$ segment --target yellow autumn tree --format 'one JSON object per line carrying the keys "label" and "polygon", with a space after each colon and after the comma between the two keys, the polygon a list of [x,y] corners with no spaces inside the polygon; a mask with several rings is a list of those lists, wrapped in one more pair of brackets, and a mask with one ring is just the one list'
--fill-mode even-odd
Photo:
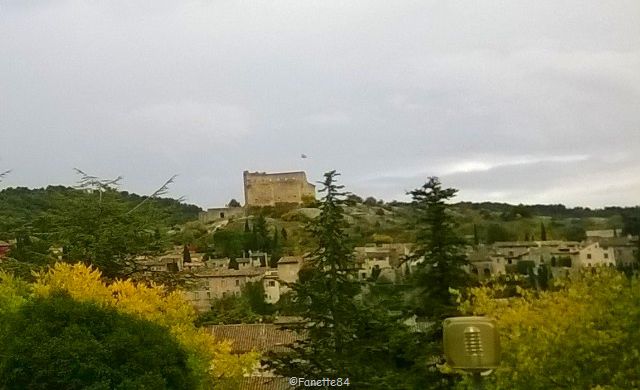
{"label": "yellow autumn tree", "polygon": [[[502,347],[502,363],[487,379],[487,389],[621,389],[640,388],[640,285],[637,278],[630,279],[615,270],[601,268],[582,272],[564,279],[556,280],[550,291],[539,292],[518,288],[515,297],[504,298],[505,285],[484,286],[471,289],[466,296],[459,299],[461,312],[471,315],[485,315],[493,318],[497,321]],[[462,381],[461,388],[468,386],[468,382]]]}
{"label": "yellow autumn tree", "polygon": [[196,313],[192,306],[185,301],[180,291],[167,292],[164,287],[152,284],[148,286],[140,283],[135,283],[130,280],[118,280],[109,284],[104,282],[99,271],[81,264],[57,263],[48,270],[37,274],[32,287],[33,293],[37,296],[47,297],[54,291],[64,290],[73,298],[80,301],[90,301],[99,305],[113,307],[122,312],[140,317],[166,327],[189,354],[189,367],[198,378],[202,389],[217,388],[234,388],[242,376],[253,369],[258,358],[256,353],[237,355],[231,354],[231,346],[228,342],[216,340],[205,329],[194,327]]}

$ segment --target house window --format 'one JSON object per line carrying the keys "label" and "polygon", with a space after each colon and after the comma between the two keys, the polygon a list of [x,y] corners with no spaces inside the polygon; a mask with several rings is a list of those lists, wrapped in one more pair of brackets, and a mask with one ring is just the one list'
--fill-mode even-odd
{"label": "house window", "polygon": [[240,280],[238,279],[235,280],[235,285],[238,286],[240,285]]}
{"label": "house window", "polygon": [[269,281],[269,286],[274,287],[275,285],[275,281]]}
{"label": "house window", "polygon": [[604,258],[606,259],[610,258],[609,257],[608,253],[604,253]]}
{"label": "house window", "polygon": [[362,272],[364,273],[361,273],[361,277],[362,279],[366,279],[366,273]]}
{"label": "house window", "polygon": [[593,256],[589,253],[588,255],[587,253],[587,259],[591,259],[592,257]]}
{"label": "house window", "polygon": [[225,218],[225,213],[223,212],[220,213],[220,218]]}
{"label": "house window", "polygon": [[508,264],[512,264],[512,259],[508,259]]}

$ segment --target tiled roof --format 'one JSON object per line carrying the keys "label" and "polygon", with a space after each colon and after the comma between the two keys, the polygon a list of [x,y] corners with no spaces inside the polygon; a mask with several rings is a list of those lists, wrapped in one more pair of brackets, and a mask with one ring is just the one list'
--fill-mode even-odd
{"label": "tiled roof", "polygon": [[206,327],[211,331],[213,336],[219,339],[232,341],[232,353],[245,353],[250,351],[267,352],[269,351],[278,352],[286,350],[286,345],[291,344],[300,338],[294,331],[283,329],[276,325],[272,324],[237,324],[235,325],[211,325]]}
{"label": "tiled roof", "polygon": [[289,390],[293,389],[286,378],[280,377],[246,377],[241,379],[240,386],[237,388],[240,390]]}
{"label": "tiled roof", "polygon": [[278,260],[278,264],[279,264],[300,263],[301,261],[302,263],[303,259],[301,256],[284,256]]}
{"label": "tiled roof", "polygon": [[250,267],[238,270],[232,269],[223,269],[217,268],[200,270],[193,276],[198,277],[205,277],[209,278],[216,277],[228,277],[251,276],[258,276],[264,274],[266,271],[266,269],[261,269]]}

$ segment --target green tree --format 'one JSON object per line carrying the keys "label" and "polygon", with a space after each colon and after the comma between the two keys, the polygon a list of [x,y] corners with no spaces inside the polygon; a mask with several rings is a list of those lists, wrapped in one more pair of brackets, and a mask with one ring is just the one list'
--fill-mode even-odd
{"label": "green tree", "polygon": [[191,257],[189,247],[185,244],[183,247],[183,262],[191,262]]}
{"label": "green tree", "polygon": [[279,236],[279,231],[277,227],[274,227],[273,237],[271,241],[271,253],[270,262],[269,266],[273,268],[277,268],[277,263],[282,255],[282,247]]}
{"label": "green tree", "polygon": [[449,211],[451,206],[448,202],[455,196],[457,190],[450,188],[443,188],[438,178],[432,176],[423,186],[411,192],[413,209],[416,216],[416,241],[413,256],[409,259],[416,263],[415,269],[409,276],[410,283],[413,287],[410,304],[410,310],[418,316],[427,320],[428,327],[421,335],[421,346],[420,351],[423,355],[423,365],[429,369],[424,377],[429,378],[428,388],[450,388],[455,380],[454,376],[441,374],[436,365],[444,362],[442,342],[442,322],[444,318],[458,315],[457,305],[452,292],[467,287],[471,280],[463,267],[468,264],[464,251],[464,240],[458,235],[453,217]]}
{"label": "green tree", "polygon": [[379,203],[378,202],[375,198],[370,196],[371,197],[367,197],[363,202],[363,204],[372,207],[370,206],[375,206]]}
{"label": "green tree", "polygon": [[471,289],[461,302],[461,311],[468,315],[486,315],[496,320],[500,335],[502,360],[500,366],[485,379],[485,388],[490,389],[640,389],[640,333],[637,328],[640,318],[640,284],[636,277],[628,278],[611,268],[598,268],[572,275],[568,278],[554,279],[547,291],[535,291],[519,288],[517,295],[504,300],[504,285],[484,286]]}
{"label": "green tree", "polygon": [[543,222],[541,222],[540,227],[540,240],[543,241],[547,241],[547,233],[546,228]]}
{"label": "green tree", "polygon": [[516,239],[516,235],[512,232],[508,230],[500,224],[493,223],[488,225],[487,230],[487,243],[492,244],[496,242],[505,241],[512,241]]}
{"label": "green tree", "polygon": [[228,202],[228,207],[233,208],[235,208],[242,207],[240,203],[235,199],[231,199],[229,203]]}
{"label": "green tree", "polygon": [[4,389],[50,388],[79,389],[137,389],[142,388],[165,389],[191,389],[196,386],[195,379],[189,371],[187,363],[187,354],[171,336],[168,329],[150,322],[119,313],[114,309],[99,307],[92,303],[75,301],[65,294],[58,293],[46,298],[38,298],[26,303],[7,320],[8,326],[0,337],[0,386]]}
{"label": "green tree", "polygon": [[413,258],[417,263],[416,269],[412,276],[412,281],[416,289],[414,309],[416,314],[439,320],[445,316],[454,315],[457,311],[450,292],[451,288],[455,289],[467,286],[471,280],[463,267],[469,263],[464,253],[464,240],[456,233],[456,225],[449,211],[450,206],[447,202],[455,196],[457,190],[450,188],[443,189],[438,178],[432,176],[423,186],[410,192],[417,219],[416,224],[417,229],[416,242]]}
{"label": "green tree", "polygon": [[582,241],[587,238],[586,237],[586,233],[585,229],[581,226],[576,224],[571,224],[571,225],[567,227],[564,231],[564,237],[566,240],[573,241],[578,241],[578,242]]}
{"label": "green tree", "polygon": [[324,377],[348,377],[355,388],[380,389],[414,387],[408,384],[418,376],[409,375],[417,364],[410,357],[419,346],[418,337],[411,337],[402,324],[390,318],[387,308],[368,306],[360,299],[361,287],[354,275],[355,267],[352,249],[348,244],[343,206],[345,194],[335,180],[338,174],[332,170],[326,174],[321,191],[324,195],[320,203],[321,214],[309,223],[307,230],[316,241],[316,247],[308,258],[310,265],[300,277],[299,282],[292,285],[292,305],[306,321],[300,326],[307,338],[291,346],[291,351],[270,355],[269,364],[278,373],[285,376]]}
{"label": "green tree", "polygon": [[[64,248],[63,257],[70,261],[81,261],[96,266],[102,270],[105,276],[110,278],[123,277],[133,274],[139,270],[136,257],[140,255],[155,255],[160,253],[156,239],[156,222],[152,212],[146,208],[130,213],[131,209],[130,205],[119,201],[117,193],[113,190],[106,190],[97,195],[79,198],[63,213],[50,216],[52,228],[51,235],[51,241],[56,242]],[[148,207],[152,207],[153,203],[147,203]]]}
{"label": "green tree", "polygon": [[477,225],[475,224],[473,224],[473,228],[474,244],[476,246],[478,246],[480,242]]}
{"label": "green tree", "polygon": [[265,216],[261,214],[256,217],[254,222],[252,231],[254,239],[254,245],[252,249],[266,252],[270,251],[271,243],[267,224]]}
{"label": "green tree", "polygon": [[219,255],[232,258],[241,256],[243,251],[246,239],[246,235],[244,233],[231,230],[223,229],[215,232],[213,236],[214,245],[217,253]]}

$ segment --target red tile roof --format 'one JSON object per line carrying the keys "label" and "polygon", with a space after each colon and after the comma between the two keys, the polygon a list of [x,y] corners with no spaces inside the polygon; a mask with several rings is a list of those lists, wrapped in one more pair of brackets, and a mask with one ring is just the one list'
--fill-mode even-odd
{"label": "red tile roof", "polygon": [[293,389],[286,378],[278,377],[247,377],[243,378],[238,389],[241,390],[289,390]]}
{"label": "red tile roof", "polygon": [[278,352],[286,350],[286,345],[291,344],[300,338],[298,334],[290,330],[286,330],[274,324],[236,324],[232,325],[211,325],[207,327],[215,337],[219,339],[232,341],[232,352],[237,354],[244,353],[251,351],[263,352]]}

